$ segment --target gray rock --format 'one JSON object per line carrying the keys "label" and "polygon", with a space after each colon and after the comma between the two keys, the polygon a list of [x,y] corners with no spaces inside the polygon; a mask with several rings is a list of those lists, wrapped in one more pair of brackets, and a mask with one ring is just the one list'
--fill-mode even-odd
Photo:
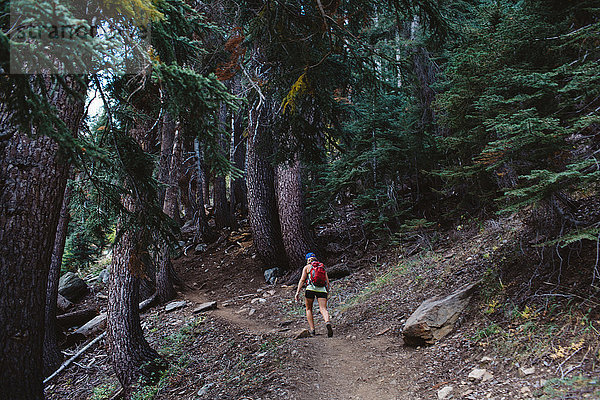
{"label": "gray rock", "polygon": [[349,275],[353,272],[351,268],[346,264],[342,263],[341,263],[328,267],[326,265],[326,270],[329,278],[332,279],[337,279],[345,277]]}
{"label": "gray rock", "polygon": [[518,371],[520,377],[523,377],[534,374],[535,372],[535,367],[533,366],[529,368],[520,367]]}
{"label": "gray rock", "polygon": [[477,287],[478,283],[474,283],[466,286],[446,297],[437,297],[424,301],[408,319],[403,328],[403,337],[404,341],[407,345],[416,346],[427,344],[431,345],[445,336],[453,330],[454,324],[468,304]]}
{"label": "gray rock", "polygon": [[81,298],[88,290],[88,286],[76,273],[72,272],[68,272],[60,277],[58,290],[61,295],[71,302],[75,302]]}
{"label": "gray rock", "polygon": [[168,312],[176,310],[182,308],[186,306],[186,301],[184,300],[180,301],[175,301],[170,303],[165,306],[165,311]]}
{"label": "gray rock", "polygon": [[195,247],[195,251],[198,252],[202,252],[206,251],[206,250],[208,246],[202,242]]}
{"label": "gray rock", "polygon": [[477,382],[482,381],[486,381],[490,379],[492,379],[493,375],[485,369],[474,368],[468,375],[469,380]]}
{"label": "gray rock", "polygon": [[207,302],[200,305],[193,310],[193,312],[194,314],[203,312],[215,309],[217,308],[217,302],[215,301],[211,301],[213,302]]}
{"label": "gray rock", "polygon": [[57,301],[57,305],[60,310],[64,312],[65,311],[73,305],[73,303],[68,300],[63,296],[59,294],[58,293]]}
{"label": "gray rock", "polygon": [[453,390],[453,387],[451,386],[446,386],[438,391],[437,394],[439,400],[443,400],[449,398],[449,396]]}
{"label": "gray rock", "polygon": [[210,388],[214,386],[214,383],[209,383],[205,385],[197,392],[198,397],[199,396],[203,396],[207,394],[210,389]]}
{"label": "gray rock", "polygon": [[275,267],[264,271],[264,273],[265,281],[270,284],[275,284],[277,279],[280,275],[280,271],[279,268]]}
{"label": "gray rock", "polygon": [[99,273],[97,281],[100,283],[106,284],[108,283],[109,273],[108,269],[105,268]]}

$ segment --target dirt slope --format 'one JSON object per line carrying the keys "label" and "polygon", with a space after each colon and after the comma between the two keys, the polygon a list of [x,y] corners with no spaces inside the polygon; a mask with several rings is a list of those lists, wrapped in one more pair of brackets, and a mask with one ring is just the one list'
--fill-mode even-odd
{"label": "dirt slope", "polygon": [[[264,281],[263,268],[254,256],[249,236],[233,232],[201,252],[191,248],[173,263],[183,283],[177,300],[186,300],[186,307],[168,313],[162,305],[142,315],[142,324],[149,342],[171,363],[171,368],[158,385],[142,388],[137,399],[217,399],[376,400],[399,399],[404,400],[437,399],[439,390],[450,390],[450,398],[478,399],[582,398],[600,398],[600,386],[596,378],[600,344],[600,324],[596,298],[589,296],[583,304],[593,311],[581,312],[580,302],[564,312],[561,304],[512,303],[513,299],[526,299],[525,293],[542,293],[531,277],[519,277],[515,264],[536,261],[519,253],[524,237],[518,222],[501,221],[445,235],[427,250],[415,251],[416,246],[369,251],[367,258],[353,260],[359,266],[352,275],[335,281],[329,307],[334,325],[334,338],[327,338],[322,320],[316,312],[317,336],[294,340],[295,333],[306,326],[303,305],[293,302],[295,287],[281,284],[269,285]],[[480,279],[484,286],[451,334],[435,346],[418,348],[404,346],[401,336],[402,324],[423,300]],[[83,357],[47,388],[48,399],[108,399],[119,386],[107,361],[105,347],[101,345]],[[217,300],[218,309],[194,315],[195,305]],[[468,374],[476,368],[486,369],[491,377],[484,381],[472,381]],[[563,282],[572,277],[562,270]],[[530,271],[538,275],[543,274],[539,267]],[[498,271],[497,265],[504,265],[507,272]]]}

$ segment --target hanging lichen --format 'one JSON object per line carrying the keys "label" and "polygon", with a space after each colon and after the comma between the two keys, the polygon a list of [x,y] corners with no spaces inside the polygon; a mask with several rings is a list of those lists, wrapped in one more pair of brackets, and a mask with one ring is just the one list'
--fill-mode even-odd
{"label": "hanging lichen", "polygon": [[289,106],[291,113],[295,113],[297,109],[298,97],[311,91],[307,76],[305,71],[296,81],[292,86],[291,89],[283,100],[282,105],[283,108],[282,113],[285,114],[288,107]]}

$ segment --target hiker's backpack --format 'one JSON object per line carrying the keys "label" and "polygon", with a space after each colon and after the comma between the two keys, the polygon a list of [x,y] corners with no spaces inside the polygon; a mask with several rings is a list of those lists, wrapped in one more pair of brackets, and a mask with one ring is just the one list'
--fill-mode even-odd
{"label": "hiker's backpack", "polygon": [[326,272],[323,263],[314,260],[311,264],[311,269],[309,274],[310,282],[315,286],[319,287],[323,287],[327,285],[327,281]]}

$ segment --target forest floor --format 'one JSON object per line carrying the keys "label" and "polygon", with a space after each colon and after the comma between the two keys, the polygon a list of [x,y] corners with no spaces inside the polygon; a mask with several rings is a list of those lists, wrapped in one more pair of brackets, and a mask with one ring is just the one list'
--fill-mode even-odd
{"label": "forest floor", "polygon": [[[316,311],[317,336],[295,339],[297,332],[307,327],[303,304],[294,302],[295,284],[265,284],[262,266],[253,253],[250,236],[244,232],[227,233],[201,253],[191,248],[173,263],[183,283],[176,301],[185,301],[184,306],[168,312],[163,304],[142,314],[142,324],[148,340],[172,365],[156,385],[141,386],[134,399],[253,399],[343,400],[432,399],[600,399],[600,386],[597,363],[600,357],[600,300],[590,284],[591,271],[582,271],[581,265],[593,265],[594,252],[584,250],[572,255],[569,266],[545,270],[538,254],[524,249],[538,238],[528,236],[520,220],[510,218],[456,227],[448,232],[416,235],[403,246],[348,245],[340,242],[339,253],[330,253],[327,264],[347,263],[355,272],[334,282],[329,307],[334,327],[334,336],[328,339],[321,316]],[[401,335],[404,322],[423,300],[447,293],[474,281],[481,281],[480,289],[452,333],[431,347],[405,347]],[[119,385],[109,365],[104,345],[89,351],[46,387],[49,399],[109,399]],[[195,313],[197,305],[216,300],[217,309]],[[484,369],[488,372],[483,379],[468,378],[473,369]],[[106,289],[97,286],[95,296]]]}

